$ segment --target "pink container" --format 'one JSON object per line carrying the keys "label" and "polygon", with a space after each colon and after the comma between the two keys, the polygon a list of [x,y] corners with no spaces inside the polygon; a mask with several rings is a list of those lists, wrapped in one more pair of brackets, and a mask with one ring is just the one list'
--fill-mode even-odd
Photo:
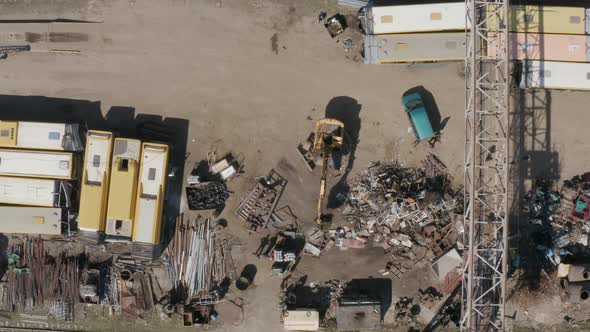
{"label": "pink container", "polygon": [[[556,61],[579,62],[588,62],[589,51],[588,38],[582,35],[544,34],[522,33],[511,33],[509,37],[510,39],[510,58],[514,60],[535,60]],[[495,38],[499,37],[492,36],[488,44],[487,53],[490,56],[496,56],[497,52]],[[500,40],[500,47],[504,47],[504,41]]]}

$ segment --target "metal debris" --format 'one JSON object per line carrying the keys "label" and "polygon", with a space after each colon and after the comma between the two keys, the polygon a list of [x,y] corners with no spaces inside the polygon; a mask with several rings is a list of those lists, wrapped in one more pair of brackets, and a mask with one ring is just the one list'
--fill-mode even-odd
{"label": "metal debris", "polygon": [[327,30],[332,38],[333,38],[344,32],[347,26],[346,22],[346,18],[343,15],[339,14],[335,14],[335,15],[331,17],[326,19],[324,25]]}
{"label": "metal debris", "polygon": [[225,205],[225,202],[229,196],[225,183],[221,182],[208,182],[204,183],[199,183],[186,187],[187,202],[190,210],[201,210],[216,209]]}
{"label": "metal debris", "polygon": [[409,270],[422,267],[430,263],[433,258],[442,254],[456,245],[459,235],[462,231],[461,224],[463,210],[461,193],[452,189],[451,182],[452,178],[446,173],[446,167],[435,155],[430,154],[420,167],[407,167],[397,162],[384,163],[378,162],[371,164],[366,171],[354,178],[342,213],[352,227],[333,231],[331,235],[337,246],[359,247],[363,244],[348,239],[365,240],[370,236],[392,256],[391,260],[381,272],[383,275],[392,274],[398,277]]}
{"label": "metal debris", "polygon": [[22,243],[14,243],[9,246],[8,253],[13,257],[18,257],[18,261],[6,271],[5,282],[1,304],[4,310],[13,311],[31,310],[35,307],[58,301],[65,301],[73,304],[78,303],[80,297],[78,289],[80,271],[79,266],[83,256],[69,256],[63,253],[54,256],[49,254],[44,247],[42,239],[38,237],[32,238],[26,237]]}
{"label": "metal debris", "polygon": [[255,186],[250,191],[245,198],[243,198],[234,214],[244,221],[250,224],[250,229],[254,231],[261,231],[265,229],[269,222],[287,184],[287,180],[272,169],[266,177],[259,178]]}
{"label": "metal debris", "polygon": [[207,299],[207,303],[217,303],[219,295],[214,293],[215,288],[227,278],[231,280],[236,278],[235,265],[231,256],[229,240],[222,238],[209,219],[204,220],[184,218],[182,214],[177,220],[174,238],[166,250],[164,260],[172,288],[173,302],[187,304],[192,301]]}

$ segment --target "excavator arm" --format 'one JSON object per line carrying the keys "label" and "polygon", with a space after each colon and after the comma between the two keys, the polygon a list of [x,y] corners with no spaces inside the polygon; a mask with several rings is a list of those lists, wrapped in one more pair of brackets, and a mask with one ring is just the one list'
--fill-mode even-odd
{"label": "excavator arm", "polygon": [[317,206],[317,212],[316,223],[319,224],[321,223],[323,202],[325,198],[327,183],[328,165],[330,153],[330,148],[328,145],[324,145],[324,151],[323,153],[321,175],[319,196]]}

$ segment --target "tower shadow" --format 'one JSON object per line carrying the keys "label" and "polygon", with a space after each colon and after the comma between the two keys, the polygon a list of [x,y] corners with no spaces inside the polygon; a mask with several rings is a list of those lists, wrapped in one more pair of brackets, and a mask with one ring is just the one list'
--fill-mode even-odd
{"label": "tower shadow", "polygon": [[327,197],[327,207],[331,209],[336,208],[342,205],[344,201],[344,197],[349,189],[347,179],[354,165],[356,149],[358,144],[361,125],[360,113],[362,106],[356,99],[345,96],[333,97],[326,106],[325,117],[340,120],[344,125],[344,145],[340,154],[335,152],[332,156],[334,164],[339,165],[344,157],[348,157],[342,174],[339,180],[330,190]]}

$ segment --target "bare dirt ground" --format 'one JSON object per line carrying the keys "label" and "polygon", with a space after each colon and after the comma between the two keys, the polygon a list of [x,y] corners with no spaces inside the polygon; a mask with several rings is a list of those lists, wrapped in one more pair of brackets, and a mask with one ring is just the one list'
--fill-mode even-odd
{"label": "bare dirt ground", "polygon": [[[216,144],[221,152],[228,150],[245,155],[245,173],[229,184],[233,193],[222,216],[230,220],[230,230],[240,238],[242,246],[236,249],[238,269],[249,263],[257,264],[259,272],[252,288],[244,293],[246,319],[241,326],[224,325],[220,331],[280,331],[278,297],[280,279],[270,276],[270,262],[251,255],[258,243],[259,235],[250,235],[232,212],[242,196],[254,183],[254,176],[265,175],[273,167],[289,180],[283,201],[288,204],[304,225],[313,222],[319,178],[308,171],[294,149],[312,130],[313,120],[324,117],[326,104],[334,97],[345,96],[354,101],[360,118],[359,142],[351,176],[375,160],[396,159],[413,166],[428,152],[434,152],[446,163],[457,184],[462,183],[464,83],[460,63],[383,66],[367,66],[345,58],[343,49],[316,21],[320,9],[335,13],[336,7],[330,1],[244,0],[141,0],[48,0],[30,2],[0,1],[0,19],[74,19],[102,22],[87,28],[88,41],[56,44],[54,48],[73,47],[81,50],[79,54],[45,52],[42,46],[35,52],[18,54],[0,62],[0,93],[4,95],[39,96],[94,101],[106,116],[114,116],[122,108],[135,114],[149,114],[188,120],[187,165],[191,166],[205,157],[211,145]],[[590,113],[580,111],[590,100],[590,94],[577,92],[552,92],[551,97],[551,148],[559,153],[559,175],[564,178],[583,172],[590,159],[583,136]],[[312,281],[373,277],[386,261],[378,249],[340,251],[335,247],[320,259],[305,258],[298,267]],[[451,117],[442,133],[442,140],[432,149],[426,144],[414,146],[414,139],[400,105],[402,92],[416,86],[423,86],[432,93],[442,117]],[[393,280],[393,296],[409,295],[433,282],[430,270],[414,272],[403,280]],[[98,329],[117,329],[118,323],[104,319]],[[19,110],[2,107],[0,113],[18,117]],[[138,330],[158,329],[158,326],[135,325]],[[2,31],[17,28],[0,24]],[[542,159],[536,167],[544,168]]]}

